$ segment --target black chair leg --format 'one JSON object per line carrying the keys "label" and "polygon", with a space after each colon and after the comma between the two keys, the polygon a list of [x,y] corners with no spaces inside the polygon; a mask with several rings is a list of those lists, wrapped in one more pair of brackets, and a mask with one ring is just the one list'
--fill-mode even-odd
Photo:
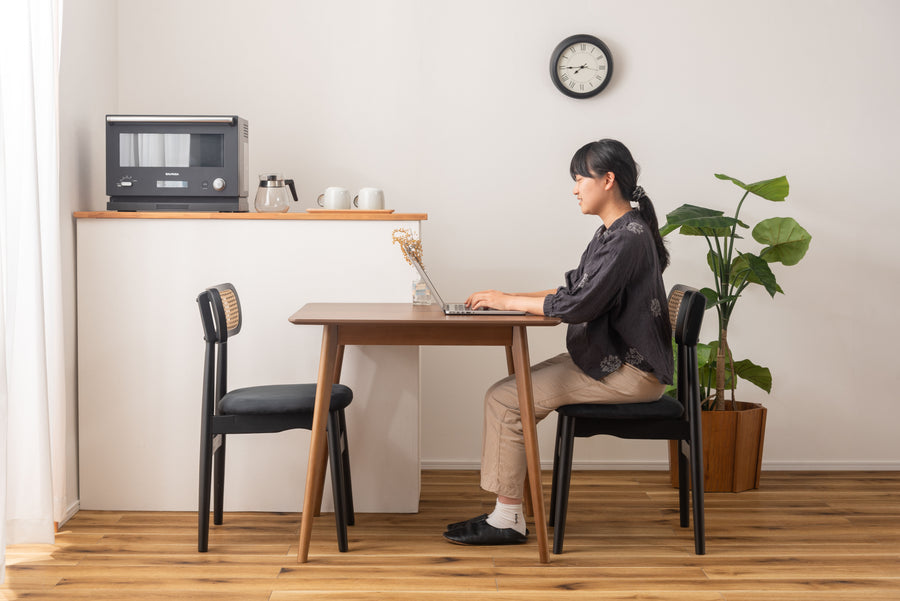
{"label": "black chair leg", "polygon": [[692,485],[691,479],[689,478],[690,470],[692,464],[685,455],[683,447],[685,442],[677,439],[676,443],[678,467],[679,487],[679,504],[680,526],[685,528],[689,526],[689,509],[688,505],[689,497],[689,489]]}
{"label": "black chair leg", "polygon": [[345,414],[344,410],[340,410],[339,414],[340,428],[340,437],[342,444],[342,450],[341,454],[343,466],[343,485],[345,493],[345,500],[347,525],[355,525],[355,515],[352,490],[352,480],[350,468],[349,447]]}
{"label": "black chair leg", "polygon": [[212,468],[212,441],[210,436],[204,433],[201,437],[199,473],[198,525],[198,552],[208,552],[209,521]]}
{"label": "black chair leg", "polygon": [[699,555],[705,555],[705,527],[704,494],[704,469],[702,453],[702,443],[698,440],[690,443],[691,465],[691,477],[693,482],[692,493],[694,524],[695,554]]}
{"label": "black chair leg", "polygon": [[327,432],[329,459],[331,470],[333,494],[334,510],[337,530],[338,548],[340,552],[348,551],[346,494],[344,483],[343,463],[341,450],[340,421],[338,412],[329,412]]}
{"label": "black chair leg", "polygon": [[223,522],[224,488],[226,445],[226,434],[217,435],[220,442],[213,454],[213,478],[213,523],[220,526]]}
{"label": "black chair leg", "polygon": [[558,416],[557,422],[556,435],[554,445],[554,450],[552,474],[548,526],[555,527],[555,514],[557,486],[557,476],[559,464],[560,448],[562,436],[562,417]]}
{"label": "black chair leg", "polygon": [[560,554],[562,550],[566,523],[568,499],[571,478],[574,438],[575,419],[560,414],[562,435],[560,445],[558,471],[553,475],[556,488],[555,503],[553,554]]}

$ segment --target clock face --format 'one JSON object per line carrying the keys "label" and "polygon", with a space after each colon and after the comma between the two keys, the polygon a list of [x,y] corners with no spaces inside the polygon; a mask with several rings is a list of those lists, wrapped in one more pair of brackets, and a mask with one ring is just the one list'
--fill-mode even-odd
{"label": "clock face", "polygon": [[562,41],[553,52],[550,67],[552,80],[559,90],[570,97],[585,98],[596,95],[608,85],[612,72],[612,57],[608,47],[600,40],[590,35],[576,35]]}

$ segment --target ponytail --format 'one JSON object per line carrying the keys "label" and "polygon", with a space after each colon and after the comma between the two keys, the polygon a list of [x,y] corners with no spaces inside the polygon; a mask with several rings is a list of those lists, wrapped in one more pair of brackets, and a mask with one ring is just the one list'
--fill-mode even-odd
{"label": "ponytail", "polygon": [[638,211],[645,223],[650,227],[656,247],[661,272],[665,270],[670,263],[669,252],[665,245],[659,230],[658,222],[655,210],[651,200],[646,194],[640,185],[635,187],[631,197],[632,201],[638,203]]}

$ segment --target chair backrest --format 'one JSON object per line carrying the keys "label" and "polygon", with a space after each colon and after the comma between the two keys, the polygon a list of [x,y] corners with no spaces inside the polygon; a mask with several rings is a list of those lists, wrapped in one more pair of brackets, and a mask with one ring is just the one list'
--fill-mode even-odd
{"label": "chair backrest", "polygon": [[239,298],[233,284],[226,283],[208,288],[199,295],[197,299],[200,309],[205,341],[213,343],[225,343],[229,337],[236,335],[241,329],[242,319],[241,308]]}
{"label": "chair backrest", "polygon": [[227,388],[227,339],[240,331],[242,323],[240,301],[234,286],[228,282],[206,289],[198,295],[197,302],[199,306],[206,344],[204,364],[203,408],[204,415],[211,416],[216,410],[216,401],[225,395]]}
{"label": "chair backrest", "polygon": [[670,320],[672,324],[673,333],[677,346],[676,361],[677,399],[686,407],[684,416],[691,424],[692,440],[700,441],[700,397],[697,352],[696,348],[706,306],[706,298],[699,290],[683,285],[675,285],[670,292],[668,302]]}
{"label": "chair backrest", "polygon": [[671,290],[668,298],[669,316],[674,338],[677,344],[692,347],[697,346],[703,316],[706,306],[706,300],[702,293],[695,289],[684,285],[675,285]]}

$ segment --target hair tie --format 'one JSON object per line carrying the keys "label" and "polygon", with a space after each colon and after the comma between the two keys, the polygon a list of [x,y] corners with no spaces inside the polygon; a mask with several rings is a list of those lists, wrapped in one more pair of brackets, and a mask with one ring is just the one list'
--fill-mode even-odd
{"label": "hair tie", "polygon": [[632,194],[632,200],[635,202],[640,202],[641,199],[647,197],[642,186],[637,185]]}

